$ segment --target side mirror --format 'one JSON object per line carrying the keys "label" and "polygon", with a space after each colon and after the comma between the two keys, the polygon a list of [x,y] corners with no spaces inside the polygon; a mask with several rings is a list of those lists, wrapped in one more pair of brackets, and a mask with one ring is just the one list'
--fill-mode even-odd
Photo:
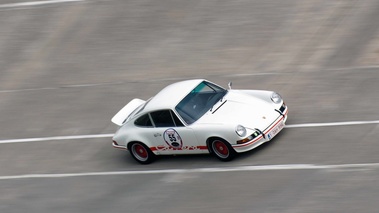
{"label": "side mirror", "polygon": [[229,82],[228,85],[230,91],[232,88],[232,82]]}

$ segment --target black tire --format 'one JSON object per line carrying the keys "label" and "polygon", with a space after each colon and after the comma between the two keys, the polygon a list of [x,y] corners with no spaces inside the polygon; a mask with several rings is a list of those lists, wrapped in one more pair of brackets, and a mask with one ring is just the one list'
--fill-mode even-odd
{"label": "black tire", "polygon": [[142,164],[148,164],[154,161],[155,157],[154,153],[144,144],[140,142],[132,142],[128,147],[128,149],[132,157],[138,162]]}
{"label": "black tire", "polygon": [[235,151],[231,146],[229,143],[222,139],[218,138],[212,138],[209,140],[208,147],[208,148],[211,154],[212,154],[220,160],[223,161],[229,161],[235,158],[237,153]]}

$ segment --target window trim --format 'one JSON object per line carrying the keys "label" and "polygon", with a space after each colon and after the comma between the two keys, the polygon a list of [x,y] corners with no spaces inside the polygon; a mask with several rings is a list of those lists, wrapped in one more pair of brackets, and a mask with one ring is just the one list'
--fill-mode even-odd
{"label": "window trim", "polygon": [[151,115],[151,112],[149,112],[147,113],[152,123],[153,127],[153,128],[157,128],[156,124],[155,124],[154,120]]}
{"label": "window trim", "polygon": [[[169,109],[171,117],[174,122],[176,128],[177,127],[182,127],[186,126],[184,122],[182,122],[180,118],[174,111],[170,109],[170,111]],[[176,122],[174,118],[174,116],[182,123],[180,124],[182,125],[178,126],[178,124],[176,124]]]}

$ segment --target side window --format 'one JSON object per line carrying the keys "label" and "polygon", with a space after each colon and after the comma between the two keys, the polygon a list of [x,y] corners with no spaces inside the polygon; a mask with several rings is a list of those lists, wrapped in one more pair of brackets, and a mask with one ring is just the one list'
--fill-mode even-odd
{"label": "side window", "polygon": [[170,112],[174,120],[176,126],[178,127],[185,126],[183,124],[176,115],[176,114],[171,111]]}
{"label": "side window", "polygon": [[146,114],[141,116],[135,120],[135,124],[136,126],[147,127],[153,127],[152,123],[148,114]]}
{"label": "side window", "polygon": [[150,114],[153,120],[156,127],[174,127],[175,125],[170,112],[169,110],[159,110],[161,111],[157,111],[150,113]]}

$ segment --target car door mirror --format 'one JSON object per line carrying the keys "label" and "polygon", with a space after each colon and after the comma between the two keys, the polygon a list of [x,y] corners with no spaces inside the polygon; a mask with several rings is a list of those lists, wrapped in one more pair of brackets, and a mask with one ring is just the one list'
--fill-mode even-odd
{"label": "car door mirror", "polygon": [[232,82],[229,82],[228,85],[230,91],[232,88]]}

